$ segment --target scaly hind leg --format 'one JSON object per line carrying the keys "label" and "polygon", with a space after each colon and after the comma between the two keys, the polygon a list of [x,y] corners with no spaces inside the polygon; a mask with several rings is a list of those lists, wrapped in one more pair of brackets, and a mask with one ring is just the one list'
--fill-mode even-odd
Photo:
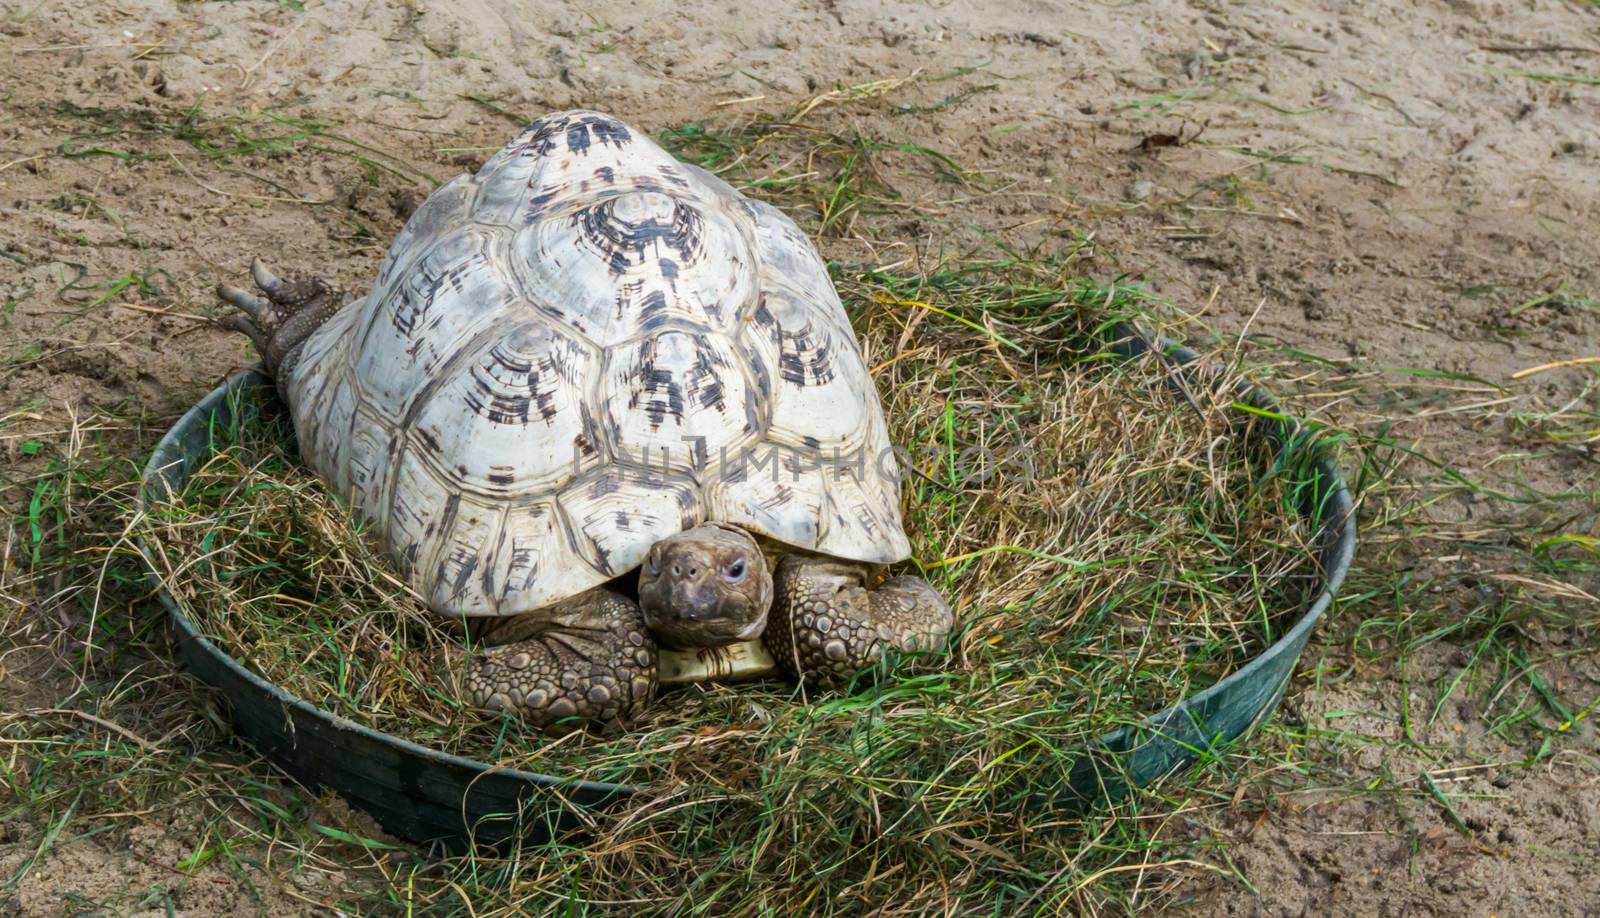
{"label": "scaly hind leg", "polygon": [[243,312],[218,319],[220,325],[245,334],[252,340],[271,373],[282,385],[296,365],[306,339],[348,300],[319,279],[286,280],[278,277],[258,258],[252,262],[251,270],[254,283],[266,297],[261,297],[227,284],[217,287],[217,295]]}
{"label": "scaly hind leg", "polygon": [[914,576],[897,576],[872,589],[867,589],[868,566],[829,558],[788,555],[781,559],[774,574],[775,600],[763,641],[782,669],[805,684],[826,688],[841,687],[856,673],[878,662],[887,648],[904,652],[935,649],[942,645],[954,623],[948,602],[924,579]]}
{"label": "scaly hind leg", "polygon": [[509,710],[541,729],[560,733],[589,721],[624,724],[649,701],[657,681],[657,649],[636,603],[611,589],[597,588],[548,609],[497,621],[477,633],[492,646],[476,655],[467,668],[466,683],[473,704],[481,708]]}

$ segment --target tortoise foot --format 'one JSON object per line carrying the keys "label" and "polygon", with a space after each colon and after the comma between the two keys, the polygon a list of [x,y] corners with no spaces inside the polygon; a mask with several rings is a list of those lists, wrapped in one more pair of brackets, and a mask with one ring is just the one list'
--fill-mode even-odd
{"label": "tortoise foot", "polygon": [[791,676],[812,687],[835,688],[846,686],[855,674],[879,662],[887,650],[906,652],[934,650],[941,646],[954,624],[948,603],[924,578],[900,575],[868,590],[866,566],[828,559],[789,555],[781,560],[775,573],[775,607],[764,639],[779,666]]}
{"label": "tortoise foot", "polygon": [[624,724],[646,704],[654,691],[657,673],[657,651],[635,602],[603,587],[567,601],[556,611],[544,610],[511,620],[486,636],[492,642],[498,635],[518,638],[481,651],[470,663],[465,683],[475,706],[492,710],[509,710],[542,730],[554,733],[567,732],[588,722]]}
{"label": "tortoise foot", "polygon": [[349,298],[335,291],[319,278],[286,280],[273,273],[259,257],[251,265],[252,280],[265,297],[228,285],[220,285],[216,291],[218,296],[241,312],[218,319],[218,325],[246,334],[255,345],[271,373],[282,382],[294,369],[305,341],[316,329],[335,314]]}

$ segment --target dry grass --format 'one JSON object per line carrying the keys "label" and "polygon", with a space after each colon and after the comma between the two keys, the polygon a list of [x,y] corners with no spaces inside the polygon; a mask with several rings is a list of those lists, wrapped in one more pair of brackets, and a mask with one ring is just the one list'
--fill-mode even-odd
{"label": "dry grass", "polygon": [[[936,673],[903,674],[848,695],[803,700],[785,683],[698,687],[661,693],[632,731],[598,730],[553,743],[524,731],[519,721],[474,711],[462,703],[461,675],[469,651],[452,625],[428,613],[395,577],[378,548],[298,460],[281,411],[243,411],[227,446],[196,474],[189,487],[145,519],[170,592],[200,629],[257,671],[295,694],[356,722],[452,752],[533,771],[642,785],[670,794],[697,783],[756,792],[790,761],[833,761],[852,782],[905,776],[906,755],[921,757],[930,779],[964,775],[954,806],[989,762],[1023,740],[1049,750],[1047,767],[1065,770],[1089,739],[1162,708],[1240,666],[1302,609],[1319,575],[1291,497],[1294,483],[1269,446],[1243,435],[1229,385],[1181,396],[1166,385],[1167,367],[1155,359],[1126,365],[1094,345],[1106,310],[1062,298],[1006,323],[1009,357],[994,338],[952,320],[1019,281],[1015,266],[989,273],[970,268],[921,278],[913,301],[905,277],[866,273],[845,284],[886,393],[896,442],[907,447],[909,524],[923,569],[956,604],[961,633]],[[894,757],[861,754],[863,711],[879,736],[902,736],[907,746]]]}

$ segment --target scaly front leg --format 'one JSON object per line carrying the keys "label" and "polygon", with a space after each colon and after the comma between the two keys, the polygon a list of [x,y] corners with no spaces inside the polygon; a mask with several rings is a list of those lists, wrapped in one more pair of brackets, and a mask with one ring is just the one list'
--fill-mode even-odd
{"label": "scaly front leg", "polygon": [[913,576],[896,576],[874,589],[867,589],[868,566],[829,558],[787,555],[779,562],[775,575],[775,599],[764,641],[781,668],[804,683],[824,688],[841,687],[856,673],[878,662],[887,648],[901,651],[930,650],[940,647],[954,624],[949,605],[925,579]]}
{"label": "scaly front leg", "polygon": [[474,705],[490,709],[509,709],[544,731],[563,732],[588,721],[618,724],[626,722],[650,700],[657,680],[657,650],[636,604],[629,598],[600,587],[551,608],[496,622],[478,632],[492,646],[478,654],[470,662],[465,683]]}

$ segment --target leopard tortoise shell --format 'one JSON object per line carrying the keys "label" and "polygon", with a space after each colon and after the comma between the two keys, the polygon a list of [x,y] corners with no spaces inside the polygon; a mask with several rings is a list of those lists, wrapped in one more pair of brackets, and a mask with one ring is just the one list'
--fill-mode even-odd
{"label": "leopard tortoise shell", "polygon": [[642,133],[603,114],[573,112],[541,119],[472,174],[459,176],[430,195],[394,240],[368,296],[343,308],[311,336],[286,384],[303,457],[381,532],[413,585],[438,613],[509,616],[549,605],[638,567],[655,541],[708,520],[737,524],[788,545],[851,560],[885,563],[908,557],[895,476],[876,473],[891,449],[884,415],[843,306],[812,243],[788,217],[696,167],[679,162]]}
{"label": "leopard tortoise shell", "polygon": [[[257,262],[253,273],[267,300],[228,286],[218,291],[252,318],[231,323],[254,338],[289,405],[302,457],[380,535],[414,590],[438,613],[472,619],[522,617],[525,626],[472,688],[483,704],[611,717],[628,705],[586,704],[574,692],[614,698],[617,679],[655,682],[652,638],[673,631],[654,619],[678,609],[680,646],[715,647],[760,637],[775,583],[754,553],[765,587],[743,584],[743,557],[759,539],[765,552],[803,556],[776,591],[794,600],[795,630],[823,624],[793,656],[800,671],[806,652],[837,673],[862,662],[857,643],[911,645],[949,628],[949,610],[921,578],[882,610],[850,625],[827,611],[837,590],[866,588],[866,568],[908,558],[895,465],[882,408],[843,306],[812,243],[791,219],[695,166],[678,161],[636,128],[596,111],[569,111],[537,119],[473,174],[459,176],[435,190],[404,224],[366,296],[337,298],[319,281],[283,281]],[[562,644],[543,657],[526,642],[553,629],[597,637],[595,655],[623,661],[610,670]],[[575,614],[562,605],[640,569],[639,597],[607,598]],[[666,553],[674,536],[705,533],[689,555]],[[897,615],[931,611],[934,624],[904,627]],[[775,631],[796,642],[786,608]],[[721,581],[704,581],[701,566],[721,572]]]}

